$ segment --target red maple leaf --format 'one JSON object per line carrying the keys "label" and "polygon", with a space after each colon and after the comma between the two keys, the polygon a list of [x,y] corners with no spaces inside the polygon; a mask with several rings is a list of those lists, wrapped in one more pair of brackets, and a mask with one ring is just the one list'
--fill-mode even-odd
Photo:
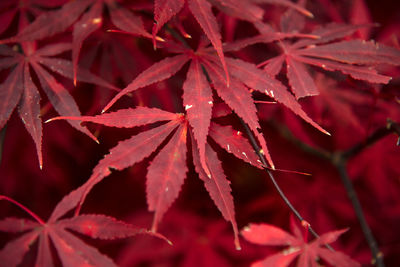
{"label": "red maple leaf", "polygon": [[[349,75],[355,79],[367,81],[373,83],[380,83],[387,84],[391,79],[391,77],[379,74],[376,69],[379,64],[399,65],[400,59],[400,50],[371,41],[357,40],[334,41],[351,35],[359,29],[372,25],[351,25],[332,23],[314,30],[310,34],[319,38],[302,38],[296,42],[280,41],[278,44],[281,50],[281,55],[271,58],[260,64],[269,75],[276,76],[282,68],[284,62],[286,63],[287,77],[293,93],[298,98],[319,94],[312,76],[307,69],[306,64],[319,67],[328,71],[340,71],[344,74]],[[301,32],[303,23],[296,18],[282,16],[281,27],[283,31]],[[275,31],[269,26],[262,23],[254,23],[262,35],[268,34]],[[265,42],[271,42],[268,38]]]}
{"label": "red maple leaf", "polygon": [[51,244],[54,246],[63,266],[116,266],[112,260],[107,256],[101,253],[95,248],[86,244],[70,232],[70,230],[77,233],[88,236],[92,238],[108,240],[125,238],[146,233],[162,238],[162,236],[134,226],[104,215],[94,214],[86,214],[64,219],[59,218],[64,215],[72,208],[64,206],[62,202],[74,197],[73,193],[68,195],[58,204],[47,222],[45,222],[35,214],[22,205],[7,197],[0,195],[0,200],[5,199],[17,205],[29,213],[36,221],[32,220],[10,217],[0,221],[0,231],[14,233],[23,233],[18,238],[12,241],[8,242],[0,252],[0,261],[5,266],[16,266],[20,264],[32,245],[38,240],[39,244],[35,266],[54,266]]}
{"label": "red maple leaf", "polygon": [[17,36],[2,40],[0,43],[21,42],[42,39],[64,31],[73,24],[73,32],[72,60],[73,64],[73,79],[75,85],[77,80],[77,68],[79,56],[83,41],[92,33],[101,27],[103,19],[103,9],[107,6],[110,16],[111,22],[118,28],[123,31],[133,34],[151,38],[151,34],[147,33],[145,29],[141,18],[135,15],[125,7],[120,5],[116,1],[110,0],[104,0],[100,1],[94,0],[80,0],[67,3],[57,10],[47,12],[37,17],[35,21],[30,24],[16,35]]}
{"label": "red maple leaf", "polygon": [[[170,121],[165,124],[141,133],[121,142],[115,147],[100,161],[94,169],[92,175],[86,183],[75,191],[75,199],[79,198],[81,204],[93,186],[101,181],[110,174],[112,169],[121,170],[141,161],[152,154],[172,132],[174,132],[168,143],[164,146],[150,164],[148,170],[146,187],[148,207],[150,211],[155,211],[152,230],[156,231],[161,218],[178,196],[187,172],[186,159],[187,149],[186,144],[187,140],[187,121],[183,114],[176,114],[154,108],[138,107],[134,109],[126,109],[91,117],[87,116],[79,117],[59,117],[54,119],[80,120],[86,122],[92,122],[114,127],[134,127],[162,121]],[[195,139],[191,137],[194,163],[198,173],[211,197],[225,219],[231,222],[235,236],[235,245],[239,250],[238,229],[236,224],[233,199],[231,194],[230,183],[224,175],[221,163],[209,145],[205,143],[204,159],[209,173],[204,172]],[[244,145],[240,146],[250,154],[251,147]],[[237,151],[233,142],[232,150]],[[65,205],[75,205],[75,203],[69,204]]]}
{"label": "red maple leaf", "polygon": [[[295,258],[299,257],[297,266],[301,267],[318,266],[317,260],[321,259],[334,266],[361,266],[359,264],[346,255],[338,251],[334,251],[324,246],[337,240],[337,238],[347,230],[341,230],[329,232],[322,235],[309,243],[307,241],[302,235],[300,230],[292,220],[292,229],[294,236],[275,226],[267,224],[251,224],[243,229],[241,232],[242,236],[248,241],[255,244],[273,246],[288,246],[285,250],[252,264],[253,267],[270,266],[284,267],[289,265]],[[307,233],[309,229],[305,228],[305,233]]]}
{"label": "red maple leaf", "polygon": [[[42,125],[40,117],[40,95],[36,84],[32,81],[31,70],[32,68],[39,79],[40,84],[56,111],[61,115],[68,116],[79,116],[80,112],[78,107],[74,100],[66,88],[53,77],[44,67],[48,68],[54,72],[68,78],[72,78],[72,63],[66,59],[52,57],[71,49],[71,44],[67,43],[60,43],[36,49],[36,42],[23,42],[20,51],[17,45],[12,48],[5,45],[0,45],[1,67],[4,69],[10,68],[11,72],[6,79],[0,86],[0,96],[2,100],[0,104],[0,128],[3,128],[15,108],[18,107],[19,115],[24,123],[26,128],[31,135],[35,143],[40,167],[42,167]],[[80,81],[87,82],[110,88],[118,91],[118,89],[84,69],[81,69],[78,78]],[[71,122],[72,126],[96,140],[96,138],[85,128],[75,122]]]}
{"label": "red maple leaf", "polygon": [[9,0],[5,0],[0,2],[0,34],[6,31],[17,14],[19,14],[19,21],[18,25],[19,29],[24,28],[29,22],[29,16],[35,17],[43,13],[46,9],[60,6],[66,2],[66,0],[57,0],[53,1],[41,0],[25,0],[17,1]]}
{"label": "red maple leaf", "polygon": [[[219,0],[187,0],[188,7],[216,51],[221,63],[225,74],[228,87],[230,83],[230,79],[223,52],[221,36],[218,26],[217,20],[213,14],[212,9],[212,5],[214,5],[222,11],[230,16],[252,22],[261,21],[263,18],[264,10],[256,5],[258,3],[269,3],[282,5],[297,9],[299,11],[307,15],[312,16],[311,13],[300,6],[286,0],[254,0],[250,1],[232,0],[225,1]],[[167,1],[159,0],[155,0],[154,16],[155,22],[153,29],[153,39],[155,43],[155,36],[164,24],[181,10],[184,6],[185,0],[171,0]]]}

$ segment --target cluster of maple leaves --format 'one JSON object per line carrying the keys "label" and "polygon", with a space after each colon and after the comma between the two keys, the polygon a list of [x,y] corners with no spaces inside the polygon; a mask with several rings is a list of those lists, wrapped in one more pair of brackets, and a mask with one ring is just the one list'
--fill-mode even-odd
{"label": "cluster of maple leaves", "polygon": [[[397,40],[399,34],[389,20],[382,31],[374,24],[365,0],[331,2],[327,1],[253,0],[162,0],[146,1],[90,0],[5,0],[0,3],[0,114],[1,143],[0,188],[1,212],[0,231],[20,236],[3,235],[0,265],[70,266],[128,266],[157,264],[191,266],[288,266],[296,260],[298,266],[357,266],[371,262],[371,256],[336,172],[330,165],[292,145],[277,130],[281,125],[305,144],[335,152],[363,142],[374,130],[385,125],[387,118],[400,122],[399,77],[400,53]],[[365,212],[387,262],[392,264],[399,249],[400,233],[387,234],[399,221],[399,153],[394,136],[389,136],[348,162],[348,173],[358,187],[361,203],[368,203]],[[307,235],[308,224],[303,220],[301,229],[291,220],[292,235],[281,229],[288,225],[290,212],[267,181],[266,169],[274,172],[290,200],[321,235],[314,239]],[[101,248],[103,242],[90,246],[84,236],[105,240],[131,237],[141,233],[149,236],[133,239],[123,249]],[[233,238],[224,224],[219,222],[213,204],[232,226]],[[334,242],[347,231],[337,229],[350,228],[342,243]],[[31,210],[46,215],[53,210],[47,222]],[[281,247],[285,249],[270,249],[252,244]],[[144,211],[146,207],[152,214],[152,224]],[[34,219],[21,218],[20,209]],[[82,209],[93,211],[97,214],[81,214]],[[103,214],[126,218],[124,222]],[[372,35],[383,42],[369,40]],[[296,171],[273,171],[277,168]]]}

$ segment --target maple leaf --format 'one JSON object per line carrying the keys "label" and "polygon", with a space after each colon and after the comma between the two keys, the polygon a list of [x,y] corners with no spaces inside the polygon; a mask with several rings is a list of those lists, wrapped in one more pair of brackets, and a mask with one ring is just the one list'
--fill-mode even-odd
{"label": "maple leaf", "polygon": [[[148,209],[155,212],[153,221],[152,230],[157,232],[157,227],[163,215],[178,196],[187,173],[186,159],[187,149],[186,144],[187,140],[187,121],[182,114],[176,114],[154,108],[138,107],[134,109],[125,109],[92,117],[87,116],[77,117],[58,117],[51,120],[65,119],[70,120],[79,120],[83,122],[92,122],[114,127],[135,127],[162,121],[170,121],[165,124],[141,133],[121,142],[115,147],[98,163],[89,179],[81,188],[76,190],[76,198],[80,198],[81,204],[93,186],[98,183],[111,173],[111,169],[121,170],[141,161],[152,154],[163,142],[169,136],[174,133],[168,142],[160,151],[151,162],[148,169],[146,186]],[[208,168],[205,174],[200,155],[197,151],[196,139],[192,138],[193,157],[197,171],[211,197],[225,219],[232,223],[235,236],[235,246],[239,249],[238,231],[235,218],[233,199],[230,193],[229,183],[223,173],[222,166],[215,153],[208,144],[204,144],[204,163]]]}
{"label": "maple leaf", "polygon": [[[40,15],[36,18],[34,22],[30,23],[27,27],[23,28],[16,36],[5,39],[0,41],[0,43],[21,42],[38,40],[64,31],[75,22],[90,4],[93,0],[83,0],[81,1],[72,1],[63,5],[61,9],[45,12]],[[50,20],[53,23],[49,23]]]}
{"label": "maple leaf", "polygon": [[18,238],[12,241],[8,242],[0,252],[0,261],[6,266],[16,266],[20,264],[32,245],[38,240],[39,244],[35,266],[54,266],[51,243],[55,248],[63,266],[116,266],[112,260],[107,256],[101,253],[95,248],[88,245],[70,232],[71,231],[96,239],[110,240],[130,237],[140,234],[149,234],[164,239],[161,235],[149,232],[145,229],[139,228],[108,216],[97,214],[86,214],[64,219],[59,218],[68,212],[70,207],[59,205],[69,198],[74,197],[74,194],[69,194],[57,205],[55,209],[58,213],[53,213],[48,221],[45,222],[35,214],[19,203],[5,196],[0,196],[0,200],[7,200],[17,205],[29,213],[36,221],[26,219],[10,217],[0,221],[0,231],[14,233],[23,233]]}
{"label": "maple leaf", "polygon": [[[230,83],[230,79],[222,47],[221,35],[218,28],[217,20],[213,14],[212,9],[212,4],[219,8],[222,11],[233,17],[253,22],[262,20],[264,14],[263,9],[251,2],[260,3],[267,3],[278,4],[294,8],[310,16],[312,14],[300,6],[285,0],[254,0],[250,1],[232,0],[187,0],[188,6],[190,11],[193,15],[205,34],[208,38],[216,51],[224,70],[227,86],[229,87]],[[154,11],[155,16],[154,17],[155,23],[153,29],[153,36],[154,48],[155,46],[155,37],[157,33],[165,23],[175,15],[183,8],[185,0],[170,0],[166,1],[160,0],[155,0]]]}
{"label": "maple leaf", "polygon": [[[72,49],[70,43],[60,43],[43,47],[37,50],[35,42],[25,42],[22,46],[22,51],[16,51],[19,46],[9,47],[4,45],[0,45],[1,67],[6,69],[10,68],[11,72],[6,79],[0,86],[0,95],[3,100],[0,104],[0,128],[3,128],[17,105],[19,114],[26,128],[35,142],[40,168],[42,168],[42,126],[40,116],[40,95],[37,86],[32,80],[31,69],[33,69],[39,79],[40,84],[56,111],[61,115],[68,116],[76,116],[80,115],[79,109],[73,98],[62,84],[57,82],[55,78],[42,66],[44,66],[61,75],[68,78],[73,78],[72,65],[70,61],[64,59],[51,57]],[[118,89],[84,69],[80,69],[79,80],[118,90]],[[71,125],[80,131],[88,135],[95,140],[97,139],[85,128],[72,121]]]}
{"label": "maple leaf", "polygon": [[[379,74],[376,69],[377,64],[384,64],[399,65],[400,59],[400,50],[370,41],[358,40],[339,41],[331,42],[350,35],[359,29],[370,25],[351,25],[332,23],[316,29],[309,34],[320,37],[317,39],[301,39],[293,43],[283,41],[278,43],[283,53],[258,65],[264,66],[265,71],[275,77],[280,71],[284,62],[286,63],[288,80],[292,90],[296,97],[299,98],[318,94],[318,90],[314,82],[313,78],[308,71],[305,64],[316,66],[328,71],[340,71],[345,74],[349,75],[355,79],[368,81],[374,83],[380,83],[387,84],[391,79],[391,77]],[[255,24],[261,33],[266,34],[273,29],[262,24]]]}
{"label": "maple leaf", "polygon": [[[312,16],[312,14],[301,6],[292,2],[285,0],[252,0],[248,1],[228,0],[209,0],[210,3],[225,13],[232,17],[252,22],[261,21],[264,15],[264,10],[256,5],[266,3],[286,6],[292,8],[305,15]],[[169,1],[154,0],[154,19],[155,21],[153,29],[153,35],[155,36],[165,23],[169,21],[174,16],[181,11],[186,0],[167,0]],[[209,36],[216,34],[212,32],[219,32],[213,26],[211,27],[204,25],[208,23],[216,25],[216,20],[211,14],[204,17],[208,20],[202,20],[200,13],[190,6],[196,4],[204,9],[208,9],[210,4],[205,1],[200,1],[196,2],[188,0],[190,10],[197,20],[207,36]]]}
{"label": "maple leaf", "polygon": [[27,23],[28,25],[29,16],[35,17],[43,13],[45,9],[52,8],[60,6],[65,3],[65,0],[48,1],[44,0],[38,0],[24,1],[22,4],[21,1],[17,1],[3,0],[0,5],[0,34],[6,31],[10,26],[14,18],[19,14],[18,21],[18,28],[21,29],[25,27]]}
{"label": "maple leaf", "polygon": [[103,19],[102,16],[103,10],[106,6],[110,14],[110,21],[119,29],[128,33],[145,37],[151,38],[151,35],[145,30],[142,19],[138,16],[134,15],[130,10],[120,5],[115,1],[100,1],[92,0],[91,7],[81,18],[81,19],[74,24],[73,37],[73,55],[72,55],[74,66],[74,83],[76,83],[77,67],[80,50],[83,42],[88,36],[101,27]]}
{"label": "maple leaf", "polygon": [[297,257],[299,257],[297,266],[302,267],[317,266],[317,260],[320,258],[334,266],[360,266],[360,264],[356,262],[346,255],[338,251],[333,251],[325,247],[324,246],[333,242],[348,229],[329,232],[322,235],[311,242],[307,243],[302,236],[301,231],[292,220],[292,229],[294,236],[275,226],[267,224],[251,224],[243,229],[241,232],[242,236],[248,241],[255,244],[273,246],[287,246],[287,249],[252,264],[253,267],[270,266],[289,266],[292,261]]}
{"label": "maple leaf", "polygon": [[105,7],[109,10],[111,22],[118,28],[123,31],[133,34],[151,38],[151,34],[147,33],[140,17],[136,16],[130,11],[123,6],[119,5],[116,1],[81,0],[79,1],[72,1],[63,5],[60,9],[44,13],[38,16],[35,21],[30,24],[21,31],[16,36],[2,40],[0,42],[1,43],[19,42],[32,41],[45,38],[64,31],[69,27],[74,24],[73,33],[72,59],[73,65],[73,78],[75,86],[77,81],[77,68],[79,56],[83,41],[92,33],[101,27],[103,21],[102,14]]}

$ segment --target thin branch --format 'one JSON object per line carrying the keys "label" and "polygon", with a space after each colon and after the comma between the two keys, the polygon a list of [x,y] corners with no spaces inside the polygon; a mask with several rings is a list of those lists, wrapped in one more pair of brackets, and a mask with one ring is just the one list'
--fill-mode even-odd
{"label": "thin branch", "polygon": [[[294,206],[291,203],[282,190],[274,177],[272,173],[272,171],[265,167],[264,168],[268,174],[270,179],[272,182],[274,186],[285,203],[302,224],[302,225],[307,227],[308,231],[316,238],[319,238],[319,236],[307,221],[304,220],[304,219]],[[250,140],[252,146],[261,161],[264,166],[268,166],[268,165],[263,154],[261,153],[261,149],[257,143],[253,134],[246,123],[239,117],[239,119],[245,130]],[[332,251],[334,251],[334,250],[329,244],[325,244],[326,247]]]}
{"label": "thin branch", "polygon": [[[343,152],[342,151],[342,156],[347,159],[354,157],[366,148],[371,145],[380,140],[384,137],[392,133],[396,133],[399,137],[400,135],[400,125],[388,118],[386,127],[383,127],[378,129],[373,133],[364,141]],[[398,146],[399,144],[399,140],[397,144]]]}
{"label": "thin branch", "polygon": [[400,125],[389,119],[388,118],[386,127],[379,128],[374,132],[364,141],[347,150],[332,153],[323,149],[314,147],[307,144],[298,139],[285,127],[279,126],[275,123],[272,123],[280,133],[281,135],[304,151],[308,153],[328,161],[337,168],[341,180],[345,188],[363,232],[372,253],[372,264],[375,264],[379,267],[384,267],[383,254],[379,249],[376,241],[364,215],[361,204],[354,189],[354,187],[347,173],[346,164],[349,159],[354,157],[369,146],[380,140],[391,133],[395,133],[400,137]]}
{"label": "thin branch", "polygon": [[371,251],[373,257],[372,264],[376,264],[376,266],[380,267],[384,267],[385,265],[383,261],[383,253],[379,249],[377,243],[371,230],[365,218],[361,204],[354,189],[353,185],[348,175],[346,168],[346,160],[343,156],[339,155],[334,165],[335,165],[339,173],[342,182],[346,190],[348,196],[352,204],[363,233],[366,239]]}

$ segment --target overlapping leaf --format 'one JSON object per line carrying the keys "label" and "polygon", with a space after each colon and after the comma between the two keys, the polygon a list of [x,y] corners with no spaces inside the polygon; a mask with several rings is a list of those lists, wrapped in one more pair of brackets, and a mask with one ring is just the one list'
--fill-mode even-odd
{"label": "overlapping leaf", "polygon": [[400,51],[394,48],[379,44],[372,41],[354,40],[331,42],[352,34],[357,30],[367,25],[349,25],[333,23],[312,31],[311,34],[320,37],[317,39],[302,39],[294,43],[284,42],[279,43],[282,50],[282,55],[269,59],[264,63],[266,72],[273,76],[277,75],[285,61],[287,68],[287,75],[292,91],[297,98],[319,94],[313,78],[309,72],[305,64],[316,66],[329,71],[340,71],[345,74],[349,75],[355,79],[367,81],[373,83],[380,83],[387,84],[391,79],[391,77],[379,74],[376,68],[377,64],[383,64],[400,65]]}
{"label": "overlapping leaf", "polygon": [[74,84],[76,84],[77,78],[77,66],[82,43],[88,36],[101,27],[103,20],[103,8],[107,6],[110,13],[110,18],[113,24],[118,28],[126,32],[151,38],[151,34],[147,33],[140,17],[134,15],[131,11],[120,5],[115,1],[80,0],[82,1],[72,1],[63,5],[60,9],[43,13],[32,23],[25,28],[14,37],[2,40],[0,43],[21,42],[42,39],[64,31],[72,25],[74,25],[73,34],[73,53],[72,55]]}
{"label": "overlapping leaf", "polygon": [[[38,250],[36,260],[36,266],[54,266],[51,243],[55,248],[63,266],[116,266],[114,262],[107,256],[101,253],[95,248],[82,241],[76,236],[69,231],[72,231],[93,238],[106,240],[126,238],[145,233],[163,238],[162,236],[148,232],[146,229],[142,229],[107,216],[96,214],[86,214],[64,219],[60,219],[71,207],[66,208],[59,204],[55,209],[59,212],[56,216],[52,215],[49,221],[45,223],[37,215],[33,215],[38,221],[19,218],[7,218],[0,221],[0,231],[14,233],[23,233],[19,237],[7,243],[0,252],[0,258],[2,265],[11,267],[20,265],[25,255],[34,243],[39,242]],[[75,196],[70,194],[63,199],[62,203]]]}
{"label": "overlapping leaf", "polygon": [[242,118],[244,122],[248,124],[253,133],[257,138],[261,145],[262,149],[261,153],[265,155],[268,162],[273,169],[274,165],[271,158],[267,148],[267,146],[264,138],[257,129],[261,129],[256,112],[256,108],[251,95],[250,91],[238,80],[232,78],[230,87],[227,87],[225,83],[223,82],[222,69],[217,65],[207,62],[206,69],[209,74],[211,79],[213,82],[213,86],[219,95],[231,108],[234,111]]}
{"label": "overlapping leaf", "polygon": [[91,0],[91,7],[86,13],[82,15],[81,19],[74,24],[73,37],[73,55],[74,77],[74,82],[76,83],[77,68],[80,50],[83,42],[89,35],[101,27],[103,20],[103,9],[107,7],[110,14],[110,20],[115,26],[121,30],[132,34],[144,36],[149,38],[152,36],[145,30],[141,17],[134,15],[131,11],[120,5],[115,1],[97,1]]}
{"label": "overlapping leaf", "polygon": [[[30,24],[26,27],[14,37],[13,37],[0,41],[0,43],[13,42],[19,41],[20,42],[37,40],[61,32],[65,30],[82,14],[89,4],[91,0],[84,0],[80,1],[72,1],[63,5],[61,9],[45,12],[38,16],[33,23]],[[48,7],[51,5],[47,0],[46,4]],[[38,4],[43,5],[43,2]],[[57,4],[58,0],[54,2]],[[53,23],[49,23],[50,20]]]}
{"label": "overlapping leaf", "polygon": [[[35,50],[35,43],[31,42],[26,42],[22,48],[22,53],[15,51],[7,46],[1,45],[0,54],[2,56],[3,68],[10,68],[11,72],[4,82],[0,86],[0,95],[2,99],[0,106],[0,128],[3,128],[16,106],[18,106],[18,110],[25,127],[31,135],[35,143],[40,167],[42,166],[42,128],[40,116],[40,95],[38,91],[37,86],[32,80],[31,73],[31,68],[35,72],[39,79],[41,86],[55,109],[60,115],[67,116],[79,116],[80,112],[78,107],[74,100],[65,87],[56,80],[43,66],[68,78],[73,78],[71,62],[64,59],[50,57],[64,52],[71,49],[71,45],[67,43],[60,43],[55,45],[51,45]],[[78,78],[79,80],[92,83],[113,89],[117,89],[85,69],[81,69]],[[96,140],[87,129],[75,122],[71,122],[72,126]]]}
{"label": "overlapping leaf", "polygon": [[[289,1],[266,1],[255,0],[251,1],[231,0],[227,1],[217,0],[187,0],[189,9],[212,44],[217,53],[224,70],[227,86],[229,87],[230,83],[230,79],[223,52],[222,45],[221,35],[219,30],[217,21],[212,11],[212,4],[216,6],[224,12],[234,17],[252,22],[261,21],[264,13],[262,8],[258,7],[255,3],[267,3],[278,4],[294,8],[308,15],[312,14],[303,8]],[[153,40],[160,29],[167,21],[181,10],[184,4],[184,0],[171,0],[167,1],[155,0],[155,8],[154,10],[156,23],[153,28]]]}
{"label": "overlapping leaf", "polygon": [[[209,2],[228,15],[236,18],[253,22],[262,20],[264,14],[264,10],[256,4],[262,4],[266,3],[269,4],[282,5],[294,9],[307,16],[312,16],[311,13],[301,6],[287,0],[252,0],[248,1],[232,0],[209,0]],[[157,34],[161,27],[180,11],[183,8],[185,0],[167,0],[169,1],[154,0],[154,14],[155,24],[153,30],[153,35]],[[209,34],[216,34],[214,33],[210,33],[213,31],[219,32],[217,29],[208,28],[203,22],[213,24],[217,21],[212,17],[212,13],[208,14],[206,14],[207,20],[200,22],[199,23],[208,37],[210,37]],[[190,5],[197,5],[205,10],[210,4],[205,1],[197,1],[197,4],[192,1],[188,3],[190,9]],[[191,8],[192,13],[198,20],[200,14],[197,10]],[[207,32],[209,30],[211,30],[211,32]]]}
{"label": "overlapping leaf", "polygon": [[10,1],[6,0],[1,2],[0,9],[0,34],[6,31],[11,24],[15,16],[19,13],[19,28],[24,27],[27,20],[29,16],[36,16],[46,11],[46,9],[51,8],[57,7],[62,5],[67,1],[63,0],[50,1],[42,0],[37,0],[27,1],[22,4],[17,1]]}

